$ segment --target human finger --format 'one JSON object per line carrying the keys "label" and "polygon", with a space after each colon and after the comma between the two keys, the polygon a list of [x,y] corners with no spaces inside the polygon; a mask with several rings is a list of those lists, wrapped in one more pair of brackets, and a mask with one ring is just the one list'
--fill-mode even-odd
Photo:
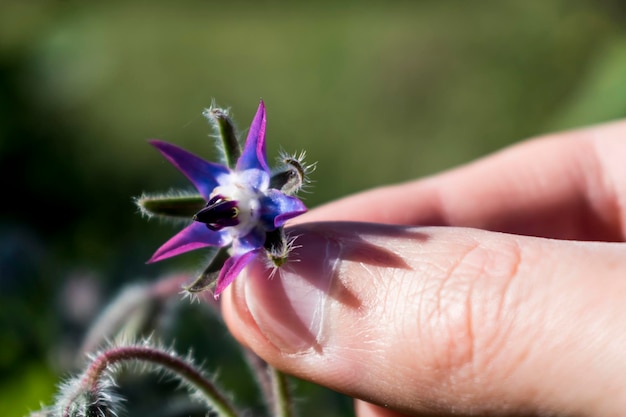
{"label": "human finger", "polygon": [[469,227],[527,235],[580,240],[623,241],[626,236],[626,133],[626,120],[587,128],[554,134],[523,142],[464,166],[430,177],[402,184],[375,189],[344,198],[317,208],[298,219],[298,223],[332,220],[361,221],[394,224],[417,225],[448,225]]}
{"label": "human finger", "polygon": [[286,372],[395,411],[411,415],[508,415],[518,413],[609,416],[619,416],[626,402],[623,386],[626,309],[626,259],[623,244],[561,241],[497,233],[465,228],[439,227],[418,228],[345,222],[302,224],[290,232],[299,236],[293,259],[270,277],[262,261],[251,265],[223,296],[224,315],[231,332],[268,362]]}

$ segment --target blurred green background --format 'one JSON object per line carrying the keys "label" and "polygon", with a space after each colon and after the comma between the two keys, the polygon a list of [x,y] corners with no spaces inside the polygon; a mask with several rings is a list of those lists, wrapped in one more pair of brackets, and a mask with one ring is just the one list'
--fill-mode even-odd
{"label": "blurred green background", "polygon": [[[177,228],[139,217],[130,199],[144,191],[159,191],[188,186],[186,179],[145,143],[151,137],[174,142],[207,158],[215,157],[209,126],[200,113],[214,101],[231,109],[240,130],[246,130],[261,97],[268,110],[268,153],[307,150],[309,162],[319,161],[311,194],[305,195],[309,207],[367,188],[435,173],[534,135],[623,117],[626,113],[626,4],[618,0],[345,2],[211,1],[151,2],[3,1],[0,5],[0,163],[2,187],[0,231],[0,415],[24,415],[51,400],[57,381],[68,373],[76,347],[89,324],[125,282],[149,281],[177,267],[197,271],[203,255],[191,254],[150,266],[143,263]],[[350,414],[349,399],[318,392],[326,400],[310,405],[303,394],[300,405],[307,415],[319,415],[321,404],[328,404],[327,416]],[[212,371],[220,366],[196,348],[196,354]],[[198,320],[191,331],[202,333],[204,321]],[[223,330],[209,336],[220,341],[226,338]]]}

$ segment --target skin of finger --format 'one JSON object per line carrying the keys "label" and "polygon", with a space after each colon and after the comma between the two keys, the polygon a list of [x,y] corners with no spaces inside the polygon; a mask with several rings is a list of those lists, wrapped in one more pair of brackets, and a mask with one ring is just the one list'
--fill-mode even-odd
{"label": "skin of finger", "polygon": [[[626,290],[624,249],[620,244],[568,242],[508,235],[471,229],[447,228],[421,228],[402,233],[390,226],[389,234],[371,233],[369,224],[320,224],[302,225],[294,231],[302,236],[302,247],[318,250],[321,242],[340,239],[342,259],[331,281],[317,347],[296,352],[286,352],[269,341],[266,332],[261,331],[247,308],[251,296],[269,300],[282,284],[278,278],[268,280],[267,271],[257,264],[240,277],[225,295],[223,302],[225,320],[235,337],[279,369],[355,397],[410,415],[484,414],[497,415],[520,412],[543,412],[547,414],[619,416],[626,404],[622,387],[625,338],[622,324],[626,322]],[[346,255],[359,250],[363,239],[371,245],[389,248],[406,262],[407,268],[373,265]],[[281,307],[270,306],[281,316]]]}
{"label": "skin of finger", "polygon": [[464,226],[524,235],[581,240],[623,241],[626,234],[626,135],[626,120],[547,136],[523,142],[464,166],[420,180],[371,190],[324,205],[297,219],[299,223],[330,220],[363,221],[393,224]]}

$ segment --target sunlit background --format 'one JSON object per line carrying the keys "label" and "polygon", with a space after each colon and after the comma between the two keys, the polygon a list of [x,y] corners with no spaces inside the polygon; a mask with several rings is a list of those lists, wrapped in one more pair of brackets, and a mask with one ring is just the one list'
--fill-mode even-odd
{"label": "sunlit background", "polygon": [[[69,372],[75,350],[89,324],[125,282],[148,281],[181,267],[195,273],[201,266],[202,254],[191,254],[153,265],[144,265],[154,250],[177,229],[139,217],[131,199],[143,192],[189,186],[185,179],[145,142],[152,137],[173,142],[207,158],[215,157],[209,126],[200,113],[213,102],[230,108],[239,128],[245,132],[261,97],[268,111],[268,153],[306,150],[309,162],[318,161],[312,193],[305,195],[309,207],[367,188],[428,175],[471,160],[525,138],[547,132],[615,119],[626,115],[626,6],[620,0],[356,2],[324,1],[298,5],[275,1],[88,2],[4,0],[0,6],[0,166],[1,172],[0,273],[0,416],[22,416],[51,400],[57,383]],[[191,313],[183,335],[175,340],[192,341],[191,334],[205,339],[194,351],[210,371],[219,370],[220,378],[236,382],[215,353],[228,334]],[[298,404],[306,415],[351,415],[350,399],[304,385]],[[323,400],[307,402],[307,392]]]}

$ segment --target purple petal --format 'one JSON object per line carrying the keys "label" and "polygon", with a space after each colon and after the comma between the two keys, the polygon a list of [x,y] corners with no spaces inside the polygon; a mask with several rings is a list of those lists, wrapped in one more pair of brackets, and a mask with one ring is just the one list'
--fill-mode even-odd
{"label": "purple petal", "polygon": [[239,256],[234,256],[227,259],[222,268],[218,277],[214,294],[214,297],[217,299],[227,286],[232,283],[239,274],[253,259],[256,256],[260,253],[260,250],[253,250],[255,251],[250,251]]}
{"label": "purple petal", "polygon": [[224,166],[206,161],[199,157],[183,149],[169,143],[158,140],[153,140],[149,142],[160,151],[162,155],[166,158],[184,174],[189,179],[204,198],[208,200],[213,190],[218,184],[217,178],[222,175],[231,173],[228,168]]}
{"label": "purple petal", "polygon": [[237,163],[236,168],[237,171],[242,171],[250,169],[258,169],[269,173],[269,168],[266,158],[265,143],[266,117],[264,104],[261,100],[256,114],[250,127],[243,152]]}
{"label": "purple petal", "polygon": [[304,209],[297,211],[293,211],[281,214],[275,217],[274,224],[276,228],[281,227],[289,220],[298,216],[305,213],[307,211],[306,206]]}
{"label": "purple petal", "polygon": [[264,210],[261,216],[267,228],[272,226],[275,228],[283,226],[286,221],[306,212],[307,208],[301,200],[295,197],[286,195],[278,190],[272,189],[268,190],[266,200],[261,203],[264,208]]}
{"label": "purple petal", "polygon": [[186,227],[170,239],[155,252],[148,263],[152,263],[186,252],[209,246],[224,246],[229,243],[230,238],[227,233],[213,231],[207,228],[204,223],[194,222]]}

